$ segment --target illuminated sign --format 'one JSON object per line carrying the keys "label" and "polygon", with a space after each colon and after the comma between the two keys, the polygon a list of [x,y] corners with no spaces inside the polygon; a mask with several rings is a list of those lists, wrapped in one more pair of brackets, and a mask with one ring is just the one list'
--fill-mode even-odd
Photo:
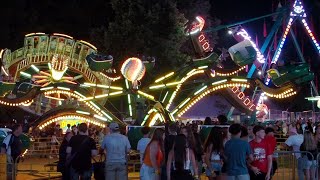
{"label": "illuminated sign", "polygon": [[243,104],[247,107],[248,107],[249,110],[252,111],[254,110],[255,106],[251,100],[242,92],[240,91],[239,87],[235,86],[231,88],[232,91],[238,99],[242,101]]}
{"label": "illuminated sign", "polygon": [[205,24],[205,20],[200,16],[197,16],[195,21],[192,24],[192,25],[187,34],[191,36],[192,41],[196,51],[198,53],[201,55],[206,52],[210,52],[212,51],[212,47],[210,45],[209,41],[206,36],[205,33],[201,32]]}
{"label": "illuminated sign", "polygon": [[265,59],[263,55],[257,47],[255,43],[251,40],[251,38],[247,32],[243,29],[241,29],[238,33],[237,31],[237,35],[243,36],[242,37],[246,40],[248,40],[251,44],[252,46],[255,50],[257,54],[257,61],[260,63],[265,63]]}

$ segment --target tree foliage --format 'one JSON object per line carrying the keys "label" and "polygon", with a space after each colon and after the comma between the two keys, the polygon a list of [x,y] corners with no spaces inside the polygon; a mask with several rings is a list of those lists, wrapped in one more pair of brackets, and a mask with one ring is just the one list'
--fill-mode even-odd
{"label": "tree foliage", "polygon": [[118,63],[131,56],[143,55],[148,56],[152,56],[156,58],[156,63],[163,69],[167,69],[178,66],[191,58],[188,55],[180,51],[181,45],[185,42],[187,38],[184,33],[184,26],[187,21],[177,8],[175,0],[111,0],[111,4],[114,12],[114,20],[108,24],[108,27],[102,27],[93,31],[92,36],[93,40],[108,53],[113,55],[115,59]]}

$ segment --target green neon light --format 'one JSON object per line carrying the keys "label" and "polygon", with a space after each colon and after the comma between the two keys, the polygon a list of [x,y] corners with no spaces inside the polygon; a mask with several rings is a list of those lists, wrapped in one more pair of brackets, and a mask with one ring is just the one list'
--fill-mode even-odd
{"label": "green neon light", "polygon": [[198,69],[204,69],[209,67],[207,66],[202,66],[198,67]]}
{"label": "green neon light", "polygon": [[213,83],[211,84],[214,85],[220,84],[228,81],[226,80],[228,79],[223,79],[225,80],[221,80]]}
{"label": "green neon light", "polygon": [[205,86],[203,87],[194,93],[194,95],[196,95],[203,91],[203,90],[207,88],[207,86]]}
{"label": "green neon light", "polygon": [[88,112],[77,110],[76,113],[88,115],[90,115],[90,113]]}
{"label": "green neon light", "polygon": [[46,87],[39,89],[42,91],[44,91],[49,90],[55,88],[51,86],[52,87]]}
{"label": "green neon light", "polygon": [[105,116],[111,120],[113,120],[112,117],[109,116],[105,111],[101,111],[101,113],[105,115]]}
{"label": "green neon light", "polygon": [[20,74],[23,76],[28,77],[26,78],[31,78],[31,74],[26,73],[21,71]]}
{"label": "green neon light", "polygon": [[179,110],[177,109],[175,110],[171,113],[173,115]]}
{"label": "green neon light", "polygon": [[70,91],[70,88],[62,87],[57,86],[59,87],[56,88],[63,90]]}
{"label": "green neon light", "polygon": [[159,89],[157,88],[165,87],[165,85],[163,84],[159,84],[161,85],[150,86],[149,89]]}
{"label": "green neon light", "polygon": [[169,92],[170,91],[167,91],[162,101],[162,104],[164,102]]}
{"label": "green neon light", "polygon": [[129,84],[127,79],[125,79],[126,88],[129,89]]}
{"label": "green neon light", "polygon": [[132,116],[132,107],[130,103],[129,106],[129,115]]}
{"label": "green neon light", "polygon": [[89,103],[97,109],[100,110],[100,107],[93,102],[89,101],[91,102]]}
{"label": "green neon light", "polygon": [[131,104],[131,101],[130,94],[127,95],[128,100],[128,104]]}
{"label": "green neon light", "polygon": [[247,79],[244,79],[232,78],[231,81],[242,82],[247,82]]}
{"label": "green neon light", "polygon": [[94,117],[103,121],[109,121],[109,120],[105,118],[98,115],[94,114]]}
{"label": "green neon light", "polygon": [[188,101],[190,101],[191,98],[190,97],[188,98],[180,105],[179,104],[179,109],[185,105]]}
{"label": "green neon light", "polygon": [[31,67],[33,69],[37,72],[41,71],[39,69],[39,68],[36,67],[36,66],[32,64]]}
{"label": "green neon light", "polygon": [[86,97],[77,91],[74,91],[74,93],[78,95],[82,98],[84,98]]}

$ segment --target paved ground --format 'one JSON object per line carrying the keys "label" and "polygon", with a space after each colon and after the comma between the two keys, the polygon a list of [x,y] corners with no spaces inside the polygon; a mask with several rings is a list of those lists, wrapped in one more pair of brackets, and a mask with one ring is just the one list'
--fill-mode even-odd
{"label": "paved ground", "polygon": [[[18,170],[17,179],[20,180],[27,180],[56,179],[60,179],[60,173],[56,172],[56,167],[52,164],[57,161],[57,157],[52,159],[46,157],[40,158],[41,157],[33,158],[29,158],[27,157],[24,161],[20,162],[18,166]],[[292,180],[297,179],[297,176],[293,176],[293,170],[289,168],[279,168],[276,175],[273,178],[273,180]],[[135,180],[139,179],[139,173],[137,172],[130,172],[129,175],[129,179],[131,180]],[[206,180],[207,179],[204,175],[200,177],[202,180]]]}

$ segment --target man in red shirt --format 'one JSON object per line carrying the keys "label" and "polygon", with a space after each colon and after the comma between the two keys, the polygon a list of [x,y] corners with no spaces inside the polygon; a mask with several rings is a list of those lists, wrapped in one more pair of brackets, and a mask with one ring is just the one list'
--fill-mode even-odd
{"label": "man in red shirt", "polygon": [[[272,154],[274,154],[274,152],[276,149],[277,141],[276,143],[276,138],[274,136],[274,131],[275,131],[272,127],[268,127],[265,129],[266,137],[265,135],[265,140],[269,146],[271,153]],[[275,158],[273,158],[272,163],[272,167],[271,176],[273,176],[274,175],[276,171],[278,166],[277,167],[277,162]]]}
{"label": "man in red shirt", "polygon": [[249,172],[251,180],[269,180],[270,178],[271,171],[272,167],[272,152],[266,140],[264,140],[265,134],[265,132],[264,127],[258,125],[253,128],[253,132],[255,136],[255,138],[249,143],[253,153],[254,159],[249,165],[250,172]]}

